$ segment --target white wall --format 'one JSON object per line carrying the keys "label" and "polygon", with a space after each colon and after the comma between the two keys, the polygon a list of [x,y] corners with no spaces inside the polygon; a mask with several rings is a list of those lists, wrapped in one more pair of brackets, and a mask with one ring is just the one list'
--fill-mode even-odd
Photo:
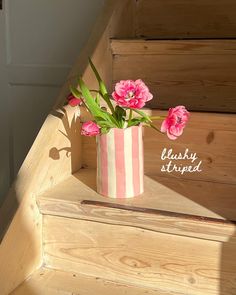
{"label": "white wall", "polygon": [[3,9],[0,13],[0,116],[0,205],[10,183],[14,178],[17,172],[52,105],[71,67],[87,39],[98,14],[102,7],[104,0],[4,0]]}

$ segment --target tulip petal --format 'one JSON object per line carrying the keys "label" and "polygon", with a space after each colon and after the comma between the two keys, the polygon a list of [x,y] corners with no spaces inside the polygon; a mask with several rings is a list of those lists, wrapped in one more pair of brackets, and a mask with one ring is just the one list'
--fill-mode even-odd
{"label": "tulip petal", "polygon": [[161,132],[164,133],[167,131],[168,127],[167,119],[165,119],[162,123],[161,128]]}

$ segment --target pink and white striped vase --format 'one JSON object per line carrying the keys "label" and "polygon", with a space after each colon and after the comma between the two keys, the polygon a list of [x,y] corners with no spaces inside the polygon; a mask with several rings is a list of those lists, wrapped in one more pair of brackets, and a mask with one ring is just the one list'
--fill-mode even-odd
{"label": "pink and white striped vase", "polygon": [[113,198],[130,198],[142,194],[144,189],[143,180],[143,176],[144,172],[143,167],[143,142],[142,125],[139,126],[135,126],[124,129],[113,128],[108,133],[97,136],[97,190],[99,194]]}

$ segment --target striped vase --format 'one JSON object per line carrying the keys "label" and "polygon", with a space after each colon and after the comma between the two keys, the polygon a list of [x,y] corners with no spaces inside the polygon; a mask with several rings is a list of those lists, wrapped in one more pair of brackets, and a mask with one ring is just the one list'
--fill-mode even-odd
{"label": "striped vase", "polygon": [[130,198],[142,194],[144,189],[143,186],[143,149],[142,126],[135,126],[124,129],[115,128],[110,130],[109,133],[97,136],[97,191],[102,195],[113,198]]}

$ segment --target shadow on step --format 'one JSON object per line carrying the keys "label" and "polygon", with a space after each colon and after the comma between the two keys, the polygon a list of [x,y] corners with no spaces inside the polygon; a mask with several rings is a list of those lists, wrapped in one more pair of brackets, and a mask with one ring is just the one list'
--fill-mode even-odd
{"label": "shadow on step", "polygon": [[[153,178],[159,183],[185,197],[188,199],[193,201],[197,204],[202,206],[208,210],[217,218],[233,221],[236,225],[236,185],[212,183],[208,182],[187,180],[181,179],[181,180],[155,176]],[[214,269],[210,272],[204,272],[204,269],[198,271],[211,281],[215,281],[215,284],[219,286],[219,293],[214,293],[212,294],[227,295],[236,295],[236,231],[233,236],[226,242],[219,242],[220,252],[219,251],[220,272]]]}
{"label": "shadow on step", "polygon": [[74,113],[72,118],[69,118],[69,116],[67,112],[64,107],[62,107],[58,110],[54,110],[50,113],[54,116],[58,118],[62,121],[63,128],[59,129],[59,131],[61,135],[68,139],[68,146],[65,146],[58,149],[58,147],[52,147],[49,151],[49,157],[55,161],[61,160],[61,156],[62,152],[65,152],[67,157],[71,159],[71,172],[73,173],[77,171],[78,169],[79,163],[78,165],[79,160],[78,158],[79,152],[78,147],[79,143],[78,142],[80,138],[80,123],[78,117],[74,116]]}
{"label": "shadow on step", "polygon": [[[204,208],[203,212],[207,213],[208,211],[210,217],[228,220],[229,221],[236,221],[236,185],[231,184],[220,183],[205,181],[182,179],[180,180],[173,177],[167,177],[152,175],[148,175],[153,179],[160,184],[182,196],[187,199],[192,201],[200,207]],[[204,266],[198,270],[200,275],[216,287],[214,291],[209,289],[209,293],[203,294],[202,295],[214,294],[221,295],[236,295],[236,232],[228,242],[217,242],[211,241],[216,245],[218,256],[216,257],[209,257],[209,260],[214,260],[214,265],[217,265],[217,269],[205,270]],[[77,145],[73,143],[77,136],[75,126],[67,124],[67,119],[64,124],[66,134],[64,134],[70,141],[71,145],[62,150],[71,154],[72,167],[77,166],[76,159],[78,156],[78,151],[72,147]],[[79,180],[89,187],[94,190],[96,185],[95,178],[84,178],[80,174]],[[93,144],[87,146],[88,148],[83,152],[87,153],[94,163],[95,157],[95,145],[93,141]],[[57,147],[52,147],[48,156],[54,160],[59,160],[61,151],[55,148]],[[212,133],[207,139],[208,143],[213,141]],[[209,215],[203,215],[204,218]],[[61,115],[57,113],[55,116]],[[158,167],[155,168],[159,171]]]}

